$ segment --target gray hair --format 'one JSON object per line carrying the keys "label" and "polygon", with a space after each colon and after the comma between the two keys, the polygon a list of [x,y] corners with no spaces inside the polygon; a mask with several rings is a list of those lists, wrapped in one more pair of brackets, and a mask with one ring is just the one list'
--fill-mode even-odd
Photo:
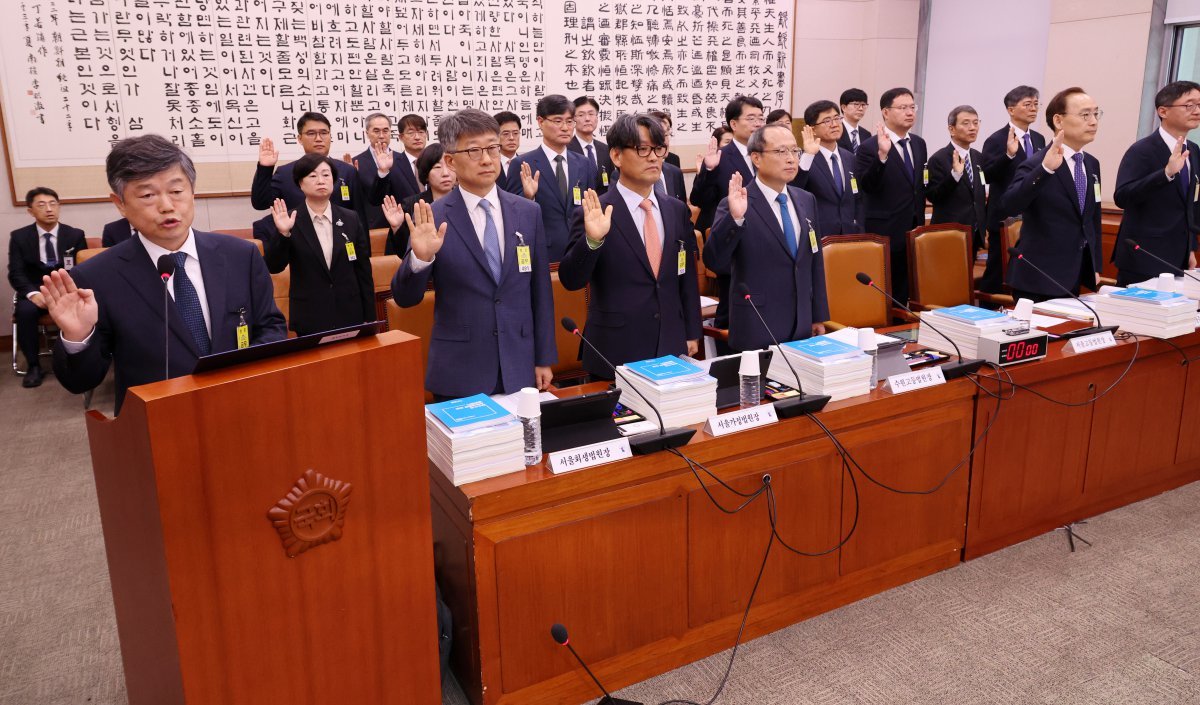
{"label": "gray hair", "polygon": [[440,119],[437,129],[437,135],[438,141],[448,153],[457,150],[460,139],[483,134],[492,134],[499,138],[499,125],[494,117],[480,110],[472,108],[466,108]]}
{"label": "gray hair", "polygon": [[753,132],[747,142],[747,151],[751,153],[756,152],[763,152],[767,144],[766,131],[772,129],[778,129],[786,131],[789,134],[793,134],[790,128],[781,125],[771,124],[766,124]]}
{"label": "gray hair", "polygon": [[970,105],[961,105],[954,108],[949,112],[947,120],[948,126],[952,127],[956,124],[958,116],[964,113],[978,116],[978,112]]}
{"label": "gray hair", "polygon": [[387,120],[390,127],[391,123],[391,117],[379,111],[368,114],[364,119],[364,129],[369,128],[369,124],[373,119],[382,118]]}
{"label": "gray hair", "polygon": [[160,135],[150,134],[120,140],[112,148],[106,159],[106,177],[112,191],[123,201],[124,192],[129,183],[147,179],[176,167],[181,168],[194,189],[196,181],[196,171],[192,160],[180,147]]}

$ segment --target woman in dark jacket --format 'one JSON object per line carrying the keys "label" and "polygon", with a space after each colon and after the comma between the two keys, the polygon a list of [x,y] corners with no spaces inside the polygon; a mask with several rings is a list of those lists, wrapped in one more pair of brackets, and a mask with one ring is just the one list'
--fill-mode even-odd
{"label": "woman in dark jacket", "polygon": [[424,191],[404,199],[398,205],[392,196],[385,197],[383,210],[390,227],[384,254],[403,256],[407,255],[409,232],[404,215],[413,216],[415,205],[418,201],[430,203],[448,193],[453,189],[457,182],[455,174],[444,162],[444,148],[438,142],[425,147],[416,161],[417,175],[421,183],[427,185]]}

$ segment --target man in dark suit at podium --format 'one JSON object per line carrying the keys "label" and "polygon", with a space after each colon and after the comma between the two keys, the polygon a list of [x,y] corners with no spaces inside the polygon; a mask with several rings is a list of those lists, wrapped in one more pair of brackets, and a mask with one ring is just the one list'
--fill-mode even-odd
{"label": "man in dark suit at podium", "polygon": [[[118,141],[106,159],[106,171],[114,205],[139,233],[99,257],[93,258],[68,273],[59,270],[43,278],[41,292],[62,335],[54,351],[54,370],[61,384],[72,393],[82,393],[100,384],[112,363],[116,368],[116,409],[118,413],[129,387],[190,374],[200,356],[237,349],[240,335],[251,345],[285,339],[284,318],[275,305],[270,275],[256,247],[248,241],[224,235],[193,231],[195,169],[190,158],[177,146],[159,135],[147,135]],[[165,283],[159,273],[158,261],[174,262],[174,274]],[[169,332],[164,342],[164,314]],[[164,312],[164,286],[169,297]]]}
{"label": "man in dark suit at podium", "polygon": [[[615,365],[667,355],[697,354],[702,333],[696,265],[696,244],[686,205],[677,199],[665,196],[656,189],[667,150],[660,123],[648,114],[619,116],[608,133],[610,153],[621,176],[603,197],[588,191],[582,210],[573,216],[570,243],[558,271],[564,288],[575,291],[590,285],[586,336]],[[581,349],[584,368],[593,376],[613,380],[613,369],[586,345]]]}
{"label": "man in dark suit at podium", "polygon": [[431,277],[436,294],[425,387],[440,401],[483,393],[513,393],[524,387],[548,388],[552,378],[551,366],[557,361],[553,302],[544,230],[537,205],[496,187],[500,166],[499,125],[493,117],[476,109],[464,109],[441,120],[437,136],[447,153],[447,162],[458,177],[458,187],[431,205],[418,200],[409,221],[409,251],[392,281],[393,298],[399,306],[410,307],[421,303]]}
{"label": "man in dark suit at podium", "polygon": [[863,233],[863,199],[853,172],[855,158],[852,152],[838,145],[843,131],[842,119],[837,106],[832,101],[822,100],[809,105],[804,112],[805,126],[803,130],[804,145],[797,173],[791,184],[812,194],[817,201],[817,236]]}
{"label": "man in dark suit at podium", "polygon": [[38,320],[46,312],[47,304],[39,289],[43,276],[56,269],[73,267],[75,253],[88,247],[84,231],[59,222],[60,201],[56,192],[46,187],[36,187],[26,194],[27,211],[35,222],[12,232],[9,245],[8,279],[17,296],[14,314],[16,321],[16,341],[27,362],[27,370],[22,387],[30,388],[40,386],[45,376],[39,362]]}
{"label": "man in dark suit at podium", "polygon": [[132,237],[133,233],[133,229],[127,218],[122,218],[108,223],[103,227],[101,246],[105,248],[112,247]]}
{"label": "man in dark suit at podium", "polygon": [[[755,303],[775,338],[781,342],[802,339],[825,332],[823,322],[829,318],[822,253],[815,229],[817,206],[812,194],[787,184],[796,176],[800,152],[790,129],[770,124],[752,133],[748,146],[758,176],[751,184],[743,186],[740,175],[732,176],[727,197],[720,202],[710,235],[705,245],[705,259],[731,273],[731,289],[734,293],[730,310],[729,345],[736,351],[762,349],[773,342],[752,307]],[[744,284],[750,290],[752,302],[737,293]]]}
{"label": "man in dark suit at podium", "polygon": [[982,154],[971,146],[977,138],[980,124],[978,113],[970,106],[964,105],[955,108],[948,114],[948,127],[952,142],[929,157],[929,184],[926,190],[927,197],[934,207],[930,224],[945,223],[956,223],[969,226],[971,230],[971,245],[973,254],[983,247],[986,215],[986,177],[982,175]]}
{"label": "man in dark suit at podium", "polygon": [[[1114,200],[1124,211],[1112,258],[1118,268],[1117,285],[1127,286],[1175,271],[1146,253],[1151,253],[1181,269],[1195,268],[1196,264],[1197,234],[1200,228],[1200,147],[1187,139],[1188,132],[1200,126],[1200,84],[1189,81],[1176,81],[1162,88],[1155,97],[1155,106],[1162,125],[1157,131],[1133,144],[1122,158],[1118,171]],[[1135,239],[1145,252],[1134,251],[1124,242],[1128,238]]]}

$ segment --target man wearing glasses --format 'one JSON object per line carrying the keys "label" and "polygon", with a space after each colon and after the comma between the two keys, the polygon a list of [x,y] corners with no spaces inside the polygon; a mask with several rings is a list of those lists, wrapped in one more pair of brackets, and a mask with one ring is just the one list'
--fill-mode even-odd
{"label": "man wearing glasses", "polygon": [[507,181],[502,186],[508,191],[534,201],[540,206],[550,262],[560,261],[568,243],[570,219],[573,211],[582,206],[584,192],[598,188],[599,179],[597,167],[583,155],[572,152],[567,149],[575,130],[575,105],[564,96],[555,94],[544,97],[538,101],[536,109],[537,121],[543,140],[539,147],[510,161]]}
{"label": "man wearing glasses", "polygon": [[1176,274],[1174,270],[1148,254],[1133,250],[1125,240],[1133,237],[1141,248],[1181,269],[1196,268],[1197,234],[1200,230],[1200,151],[1195,143],[1187,140],[1187,134],[1200,126],[1200,84],[1189,81],[1176,81],[1163,87],[1155,96],[1156,111],[1162,123],[1156,132],[1134,143],[1124,155],[1118,170],[1114,200],[1124,211],[1113,256],[1118,269],[1118,285],[1127,286],[1153,278],[1162,273]]}
{"label": "man wearing glasses", "polygon": [[820,100],[808,106],[804,111],[803,150],[796,176],[790,184],[814,195],[817,205],[817,232],[819,236],[863,233],[863,201],[854,172],[854,154],[847,149],[839,146],[840,139],[844,132],[841,115],[836,104],[828,100]]}
{"label": "man wearing glasses", "polygon": [[498,183],[503,186],[507,181],[511,161],[517,156],[517,152],[520,146],[522,126],[520,117],[511,111],[504,111],[493,115],[500,127],[500,141],[501,153],[500,157],[501,167]]}
{"label": "man wearing glasses", "polygon": [[899,301],[908,301],[907,231],[925,224],[925,190],[928,180],[926,144],[922,138],[910,132],[916,118],[917,108],[912,92],[906,88],[893,88],[885,92],[880,99],[883,121],[877,128],[877,133],[863,142],[856,154],[855,172],[861,189],[865,195],[865,231],[886,236],[890,239],[892,292]]}
{"label": "man wearing glasses", "polygon": [[599,103],[591,96],[580,96],[574,100],[575,134],[568,144],[568,149],[586,157],[596,166],[599,177],[597,193],[602,194],[607,191],[614,168],[609,156],[609,145],[596,138],[595,133],[598,128],[599,112]]}
{"label": "man wearing glasses", "polygon": [[985,140],[982,150],[984,176],[991,187],[987,207],[987,247],[989,255],[984,274],[980,283],[982,290],[994,293],[1002,293],[1003,286],[1001,270],[1002,255],[1004,248],[1001,230],[1003,221],[1014,214],[1005,212],[1001,207],[1002,198],[1012,180],[1018,166],[1026,159],[1045,148],[1046,138],[1031,127],[1037,120],[1039,108],[1039,91],[1033,87],[1022,85],[1009,91],[1004,98],[1004,104],[1011,120],[992,134]]}
{"label": "man wearing glasses", "polygon": [[1016,247],[1019,253],[1044,272],[1053,282],[1018,258],[1010,259],[1007,280],[1015,296],[1037,302],[1062,296],[1064,289],[1078,295],[1081,286],[1096,287],[1102,262],[1101,245],[1101,188],[1099,161],[1081,150],[1094,140],[1103,114],[1093,99],[1080,88],[1072,87],[1059,92],[1048,102],[1045,121],[1056,134],[1050,145],[1020,164],[1001,205],[1006,211],[1023,217],[1021,237]]}
{"label": "man wearing glasses", "polygon": [[732,290],[738,292],[744,284],[752,295],[753,304],[740,295],[734,297],[730,308],[729,345],[738,352],[769,347],[772,339],[751,307],[757,303],[771,333],[780,341],[798,340],[825,333],[823,322],[829,318],[822,253],[815,228],[817,207],[812,194],[789,185],[797,172],[801,152],[790,129],[770,124],[752,132],[748,146],[757,177],[744,187],[739,173],[731,177],[726,198],[720,202],[704,254],[706,263],[710,261],[731,275]]}
{"label": "man wearing glasses", "polygon": [[446,151],[445,162],[457,174],[458,186],[432,204],[418,201],[411,216],[406,216],[410,231],[409,250],[391,283],[395,303],[406,308],[421,303],[431,276],[436,293],[433,326],[427,364],[426,387],[439,401],[478,394],[514,393],[524,387],[548,388],[552,378],[551,366],[557,361],[552,294],[543,225],[536,205],[497,188],[500,160],[499,125],[493,117],[477,109],[465,109],[440,120],[437,138]]}
{"label": "man wearing glasses", "polygon": [[[405,147],[405,153],[391,149],[392,131],[392,119],[382,112],[368,114],[363,123],[369,145],[367,149],[353,158],[352,163],[358,174],[359,190],[380,200],[389,192],[399,202],[420,192],[419,180],[414,172],[413,161],[408,150],[409,144],[420,144],[417,154],[423,149],[427,136],[424,120],[419,116],[410,114],[402,117],[401,140]],[[368,229],[390,227],[379,204],[374,202],[375,198],[368,198],[366,209]],[[381,180],[386,182],[381,186],[376,183]]]}
{"label": "man wearing glasses", "polygon": [[[687,205],[657,189],[667,148],[660,120],[648,114],[618,116],[607,136],[612,161],[621,176],[604,196],[587,191],[582,209],[572,218],[570,243],[559,269],[560,280],[568,290],[579,290],[590,284],[586,330],[587,338],[615,365],[667,355],[697,354],[702,333],[697,275],[695,239]],[[597,378],[613,379],[613,370],[586,345],[581,350],[584,369]]]}
{"label": "man wearing glasses", "polygon": [[870,131],[860,125],[868,106],[868,96],[862,89],[850,88],[842,93],[839,100],[841,110],[843,130],[838,142],[841,147],[855,154],[862,142],[871,136]]}
{"label": "man wearing glasses", "polygon": [[931,224],[956,223],[971,227],[971,244],[973,257],[983,245],[986,214],[986,200],[987,182],[982,170],[982,154],[972,147],[979,134],[980,119],[975,109],[968,105],[959,105],[949,113],[947,120],[950,144],[933,153],[929,159],[929,183],[926,196],[933,206]]}

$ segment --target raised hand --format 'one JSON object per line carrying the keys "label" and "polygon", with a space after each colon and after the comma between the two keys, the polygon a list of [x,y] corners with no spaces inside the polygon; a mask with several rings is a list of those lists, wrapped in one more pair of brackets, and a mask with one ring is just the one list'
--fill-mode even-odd
{"label": "raised hand", "polygon": [[378,145],[372,145],[372,155],[376,163],[378,172],[381,176],[388,173],[393,166],[394,156],[389,144],[382,144]]}
{"label": "raised hand", "polygon": [[279,154],[270,138],[264,138],[259,145],[259,153],[258,164],[261,166],[274,166],[278,162]]}
{"label": "raised hand", "polygon": [[602,243],[607,235],[611,227],[611,218],[613,206],[603,207],[596,192],[592,189],[587,189],[583,201],[585,236],[595,242]]}
{"label": "raised hand", "polygon": [[349,152],[343,154],[342,161],[347,164],[354,166],[357,171],[358,166],[357,162]]}
{"label": "raised hand", "polygon": [[61,268],[44,277],[40,292],[45,301],[49,313],[65,339],[75,342],[82,342],[94,331],[98,318],[98,306],[91,289],[78,289],[69,273]]}
{"label": "raised hand", "polygon": [[747,189],[743,186],[741,172],[735,172],[731,178],[729,184],[727,203],[730,215],[736,220],[744,218],[748,208],[748,194]]}
{"label": "raised hand", "polygon": [[405,221],[405,214],[403,210],[397,203],[394,197],[389,194],[384,199],[381,205],[382,211],[385,218],[392,230],[398,230]]}
{"label": "raised hand", "polygon": [[962,175],[964,168],[964,161],[963,159],[957,150],[952,150],[952,174],[957,177]]}
{"label": "raised hand", "polygon": [[820,145],[811,126],[805,125],[802,129],[803,150],[805,154],[816,155],[819,151]]}
{"label": "raised hand", "polygon": [[878,145],[878,158],[882,161],[886,160],[892,144],[890,137],[885,128],[884,124],[881,123],[876,126],[876,133]]}
{"label": "raised hand", "polygon": [[296,219],[296,211],[289,212],[286,203],[283,199],[276,198],[272,206],[271,213],[276,230],[284,237],[289,237],[291,232],[294,227]]}
{"label": "raised hand", "polygon": [[705,169],[711,171],[715,169],[719,163],[721,158],[721,152],[718,146],[718,142],[716,138],[710,138],[707,148],[703,156],[702,163]]}
{"label": "raised hand", "polygon": [[1047,151],[1043,159],[1043,166],[1048,170],[1052,172],[1056,170],[1062,165],[1064,158],[1062,146],[1064,135],[1063,131],[1059,130],[1056,134],[1054,139]]}
{"label": "raised hand", "polygon": [[524,196],[530,200],[534,199],[538,190],[540,178],[540,172],[534,173],[526,161],[521,164],[520,174]]}
{"label": "raised hand", "polygon": [[443,222],[440,227],[435,226],[431,205],[423,201],[416,201],[413,215],[405,215],[410,231],[410,248],[414,256],[418,259],[425,262],[431,262],[443,244],[448,223]]}
{"label": "raised hand", "polygon": [[1172,152],[1166,167],[1166,175],[1170,178],[1174,178],[1181,170],[1187,162],[1189,155],[1189,150],[1186,149],[1185,137],[1180,137],[1177,142]]}
{"label": "raised hand", "polygon": [[1007,139],[1006,148],[1007,156],[1011,158],[1015,156],[1021,145],[1020,140],[1018,139],[1014,128],[1010,126]]}

